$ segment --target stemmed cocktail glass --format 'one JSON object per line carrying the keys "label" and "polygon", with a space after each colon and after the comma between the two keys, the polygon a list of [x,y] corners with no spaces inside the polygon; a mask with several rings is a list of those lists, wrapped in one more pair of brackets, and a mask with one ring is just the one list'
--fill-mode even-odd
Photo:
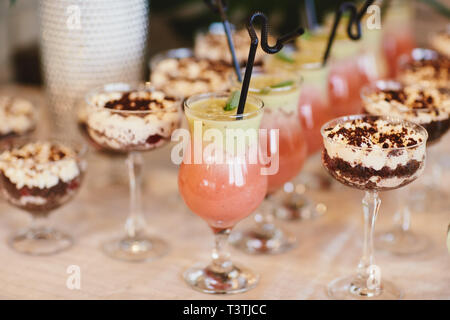
{"label": "stemmed cocktail glass", "polygon": [[[260,128],[269,130],[266,139],[262,138],[262,142],[266,147],[270,160],[269,166],[271,171],[268,177],[268,198],[256,212],[254,226],[241,232],[236,232],[232,237],[233,244],[246,252],[258,254],[272,254],[281,253],[293,248],[296,243],[296,238],[274,224],[274,213],[278,204],[270,198],[270,195],[280,189],[300,172],[307,155],[307,144],[298,113],[298,106],[301,89],[301,80],[299,75],[283,72],[275,73],[255,68],[252,75],[249,92],[253,96],[260,98],[264,102],[265,111]],[[240,83],[235,79],[233,87],[239,89]],[[274,136],[274,132],[278,132],[278,137]]]}
{"label": "stemmed cocktail glass", "polygon": [[249,270],[235,265],[224,248],[231,230],[238,222],[252,213],[262,203],[267,191],[267,177],[262,173],[263,165],[259,164],[258,153],[259,148],[258,137],[258,130],[263,114],[263,103],[259,99],[248,96],[243,115],[236,115],[236,109],[227,109],[227,102],[231,98],[229,93],[208,93],[193,96],[187,99],[184,104],[185,114],[188,120],[191,136],[190,145],[185,152],[184,159],[179,171],[179,190],[187,206],[196,214],[206,221],[215,235],[215,246],[212,256],[212,261],[207,267],[193,267],[185,272],[184,277],[187,283],[196,290],[208,293],[234,293],[247,291],[255,286],[259,277]]}
{"label": "stemmed cocktail glass", "polygon": [[[443,101],[445,95],[435,88],[421,85],[405,85],[399,82],[390,80],[380,80],[364,88],[361,93],[365,112],[372,115],[385,116],[390,115],[422,125],[428,131],[428,145],[437,143],[450,127],[450,114],[445,110]],[[398,191],[398,208],[394,218],[395,226],[390,230],[377,236],[376,243],[377,248],[399,255],[416,254],[427,249],[430,243],[427,236],[411,232],[411,196],[407,196],[408,190],[411,195],[409,187]],[[428,194],[425,189],[421,192],[413,192],[419,196]],[[431,161],[427,161],[429,167]]]}
{"label": "stemmed cocktail glass", "polygon": [[382,280],[380,267],[375,264],[373,250],[373,238],[376,220],[381,202],[378,192],[400,188],[410,183],[420,176],[424,169],[426,154],[426,143],[428,135],[424,128],[411,122],[394,118],[365,115],[338,118],[326,123],[321,130],[324,141],[324,148],[322,158],[323,165],[335,179],[345,185],[365,191],[365,196],[363,200],[364,218],[364,232],[363,255],[358,265],[357,274],[352,276],[338,279],[330,283],[328,290],[330,296],[337,299],[397,299],[401,298],[401,292],[392,283]]}
{"label": "stemmed cocktail glass", "polygon": [[125,224],[125,236],[110,241],[104,244],[103,251],[108,255],[116,259],[136,262],[155,259],[167,253],[167,244],[161,239],[148,236],[145,232],[145,225],[142,208],[142,192],[141,188],[143,168],[142,152],[153,150],[162,146],[169,142],[173,131],[179,126],[180,116],[180,100],[170,97],[146,84],[112,83],[91,91],[86,98],[88,104],[86,125],[89,136],[96,144],[106,150],[125,154],[129,177],[130,199],[129,215]]}
{"label": "stemmed cocktail glass", "polygon": [[77,193],[82,183],[87,164],[85,158],[86,146],[75,142],[59,139],[37,140],[29,138],[17,138],[1,142],[0,167],[0,182],[2,195],[10,204],[27,212],[32,216],[32,222],[29,228],[14,235],[9,242],[10,246],[16,251],[30,255],[51,255],[67,249],[74,243],[71,236],[48,225],[48,216],[55,210],[70,201]]}

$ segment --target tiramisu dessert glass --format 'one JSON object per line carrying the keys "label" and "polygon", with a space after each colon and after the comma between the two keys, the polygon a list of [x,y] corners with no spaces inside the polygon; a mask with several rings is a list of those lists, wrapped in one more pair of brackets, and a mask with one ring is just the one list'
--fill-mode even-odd
{"label": "tiramisu dessert glass", "polygon": [[436,33],[431,36],[430,43],[431,47],[442,55],[446,56],[446,57],[450,58],[450,24],[448,24],[446,29]]}
{"label": "tiramisu dessert glass", "polygon": [[398,64],[399,72],[398,79],[406,85],[420,85],[426,87],[432,87],[440,89],[443,91],[449,90],[450,86],[450,58],[439,54],[439,53],[433,50],[422,48],[414,48],[408,55],[404,55]]}
{"label": "tiramisu dessert glass", "polygon": [[[219,61],[224,62],[231,66],[232,62],[231,54],[229,49],[225,32],[222,23],[213,23],[209,28],[208,32],[202,32],[198,33],[195,39],[194,52],[195,56],[202,59],[206,59],[214,61]],[[235,49],[237,59],[241,66],[245,65],[248,58],[248,52],[250,45],[250,40],[247,29],[244,28],[233,32],[233,42]],[[260,65],[263,63],[264,51],[259,47],[258,47],[255,58],[255,65]]]}
{"label": "tiramisu dessert glass", "polygon": [[8,138],[21,137],[29,134],[35,130],[37,117],[36,107],[29,101],[23,98],[8,96],[0,96],[0,141]]}
{"label": "tiramisu dessert glass", "polygon": [[[407,86],[395,81],[380,80],[362,90],[362,97],[365,111],[370,115],[391,116],[410,121],[421,125],[428,131],[428,144],[434,144],[447,132],[450,127],[450,115],[447,110],[450,110],[450,97],[442,92],[438,89],[431,87],[425,87],[413,85]],[[399,208],[397,213],[394,217],[396,222],[395,227],[391,230],[378,236],[376,242],[376,247],[400,255],[413,254],[423,251],[428,247],[429,242],[426,236],[414,233],[410,229],[411,224],[410,209],[408,203],[408,196],[402,194],[399,198]]]}
{"label": "tiramisu dessert glass", "polygon": [[[254,226],[241,232],[234,233],[231,240],[236,247],[249,253],[262,254],[275,254],[284,252],[293,248],[296,243],[296,238],[274,224],[274,215],[278,202],[269,197],[297,175],[298,175],[302,168],[307,155],[307,143],[298,112],[298,107],[301,91],[301,77],[295,74],[281,72],[273,73],[260,69],[255,68],[253,72],[249,90],[250,94],[259,98],[264,102],[265,110],[260,129],[266,129],[268,133],[266,139],[262,138],[263,151],[269,156],[270,160],[269,166],[273,172],[268,175],[268,196],[266,200],[256,213]],[[240,83],[234,78],[233,88],[240,89]],[[272,134],[273,130],[278,130],[278,142]]]}
{"label": "tiramisu dessert glass", "polygon": [[56,140],[40,141],[27,138],[16,138],[1,144],[0,165],[0,179],[1,191],[5,199],[11,204],[29,213],[32,217],[32,223],[28,229],[20,232],[12,237],[9,242],[10,246],[15,250],[22,253],[32,255],[50,255],[69,248],[73,242],[70,236],[51,227],[46,224],[46,219],[51,212],[71,200],[80,188],[86,167],[86,162],[84,158],[86,146],[66,141]]}
{"label": "tiramisu dessert glass", "polygon": [[423,172],[426,155],[426,143],[428,135],[424,128],[414,123],[394,118],[365,115],[358,115],[339,118],[331,121],[323,126],[322,133],[324,140],[324,148],[322,158],[323,165],[335,179],[345,185],[365,191],[365,196],[363,200],[364,218],[364,232],[363,255],[358,265],[357,274],[352,276],[338,279],[330,283],[328,290],[329,295],[336,299],[401,299],[401,292],[390,282],[383,280],[380,268],[375,264],[373,251],[373,238],[375,223],[381,203],[378,192],[396,189],[406,185],[418,178]]}
{"label": "tiramisu dessert glass", "polygon": [[141,152],[153,150],[162,146],[170,141],[172,132],[179,126],[180,116],[180,103],[177,99],[167,96],[162,92],[156,90],[148,84],[140,84],[134,85],[122,83],[115,83],[106,85],[90,92],[87,96],[88,111],[87,120],[87,130],[90,137],[96,144],[106,150],[123,153],[127,155],[126,163],[128,168],[130,191],[130,211],[125,226],[126,235],[118,239],[114,239],[104,244],[103,249],[106,254],[116,259],[135,262],[152,260],[161,256],[167,252],[167,245],[163,240],[148,236],[145,232],[145,223],[143,218],[141,184],[143,168],[143,161]]}
{"label": "tiramisu dessert glass", "polygon": [[249,270],[235,265],[224,248],[231,230],[238,222],[251,214],[262,203],[267,191],[267,177],[262,173],[263,165],[259,164],[258,155],[259,144],[258,131],[263,114],[263,104],[261,100],[248,95],[243,115],[236,115],[237,108],[231,106],[229,93],[208,93],[190,97],[185,102],[185,111],[191,134],[191,145],[184,154],[184,160],[180,167],[178,180],[179,190],[187,206],[196,214],[208,223],[215,236],[215,245],[212,256],[212,261],[207,267],[194,267],[186,271],[184,275],[185,280],[192,288],[207,293],[235,293],[247,291],[256,285],[259,277]]}
{"label": "tiramisu dessert glass", "polygon": [[203,58],[194,57],[192,50],[184,48],[170,50],[156,55],[150,61],[151,74],[150,78],[152,84],[158,89],[164,91],[167,95],[178,97],[183,99],[195,94],[204,93],[215,91],[225,91],[229,89],[229,84],[228,80],[229,74],[233,69],[229,63]]}

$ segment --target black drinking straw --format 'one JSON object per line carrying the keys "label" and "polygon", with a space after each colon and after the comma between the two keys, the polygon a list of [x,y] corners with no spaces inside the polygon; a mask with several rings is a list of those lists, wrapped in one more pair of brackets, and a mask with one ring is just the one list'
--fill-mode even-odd
{"label": "black drinking straw", "polygon": [[[239,116],[243,114],[249,88],[253,68],[256,52],[259,42],[253,23],[256,18],[260,18],[262,20],[261,37],[261,46],[264,51],[269,54],[275,54],[282,50],[284,44],[303,34],[304,32],[303,28],[299,28],[277,39],[276,43],[273,47],[268,44],[269,28],[267,17],[261,12],[256,12],[251,16],[247,25],[247,29],[251,39],[250,49],[243,82],[240,97],[237,113]],[[238,117],[240,120],[242,117]]]}
{"label": "black drinking straw", "polygon": [[[365,3],[359,12],[354,4],[350,2],[346,2],[342,4],[338,8],[336,12],[334,21],[328,41],[326,50],[323,58],[323,62],[324,66],[327,63],[336,34],[341,18],[344,12],[347,11],[350,13],[350,16],[347,28],[347,33],[350,39],[354,41],[360,40],[362,35],[361,26],[361,21],[365,14],[369,6],[373,4],[376,0],[366,0]],[[354,26],[356,26],[356,34],[353,33]]]}
{"label": "black drinking straw", "polygon": [[227,17],[226,12],[227,7],[226,0],[205,0],[206,4],[215,12],[218,12],[221,18],[227,39],[229,49],[232,57],[232,61],[238,80],[242,82],[242,77],[240,73],[240,65],[236,54],[231,31],[230,24]]}

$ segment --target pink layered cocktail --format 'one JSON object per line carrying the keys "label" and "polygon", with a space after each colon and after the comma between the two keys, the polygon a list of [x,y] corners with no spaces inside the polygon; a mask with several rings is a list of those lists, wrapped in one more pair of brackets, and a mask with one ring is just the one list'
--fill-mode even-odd
{"label": "pink layered cocktail", "polygon": [[188,207],[197,215],[208,223],[216,236],[216,246],[212,256],[212,263],[204,268],[191,268],[185,274],[185,279],[190,286],[197,290],[208,293],[234,293],[247,291],[256,285],[258,277],[246,269],[235,267],[223,249],[231,230],[235,224],[249,215],[261,204],[267,192],[267,178],[259,161],[258,153],[259,147],[258,131],[263,113],[263,103],[258,99],[248,96],[243,115],[237,115],[236,99],[228,93],[209,93],[190,97],[185,103],[185,112],[190,128],[190,145],[185,151],[184,160],[180,167],[178,181],[180,193]]}
{"label": "pink layered cocktail", "polygon": [[[261,125],[261,129],[265,129],[270,133],[265,137],[260,137],[262,149],[268,156],[270,161],[267,166],[269,170],[268,181],[268,196],[281,188],[284,184],[298,175],[302,168],[307,155],[307,144],[304,132],[299,118],[298,107],[300,96],[300,77],[294,73],[279,72],[271,72],[261,69],[255,69],[253,73],[250,85],[250,94],[259,98],[264,102],[265,110]],[[237,247],[247,252],[262,254],[271,254],[283,252],[292,248],[296,241],[295,238],[273,224],[274,202],[269,198],[257,212],[255,219],[255,226],[238,234],[234,238],[234,242]],[[239,88],[239,83],[235,81],[233,87]]]}

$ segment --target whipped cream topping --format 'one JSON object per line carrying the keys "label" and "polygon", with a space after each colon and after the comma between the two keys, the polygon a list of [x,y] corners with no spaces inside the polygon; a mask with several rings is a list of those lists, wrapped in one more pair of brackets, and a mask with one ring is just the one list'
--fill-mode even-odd
{"label": "whipped cream topping", "polygon": [[446,90],[438,89],[431,87],[422,87],[414,85],[410,86],[403,86],[399,85],[399,87],[390,89],[381,89],[368,95],[364,101],[365,108],[367,112],[373,115],[386,115],[393,116],[421,124],[427,124],[436,121],[442,121],[448,119],[450,110],[450,95]]}
{"label": "whipped cream topping", "polygon": [[191,57],[177,59],[173,58],[164,59],[157,64],[151,74],[151,81],[154,86],[173,96],[180,97],[187,97],[196,94],[217,91],[226,91],[229,87],[228,77],[232,68],[224,62],[205,59],[200,59]]}
{"label": "whipped cream topping", "polygon": [[27,100],[20,98],[11,97],[7,96],[0,96],[0,135],[16,134],[20,135],[26,133],[30,131],[35,127],[36,119],[35,110],[33,105]]}
{"label": "whipped cream topping", "polygon": [[397,122],[392,122],[374,117],[370,118],[350,120],[332,127],[324,128],[324,146],[330,158],[339,158],[347,162],[353,167],[359,165],[377,170],[387,167],[394,170],[399,165],[405,165],[412,160],[423,161],[424,157],[427,137],[425,133],[420,132],[413,127]]}
{"label": "whipped cream topping", "polygon": [[138,92],[119,92],[101,93],[92,97],[90,103],[92,105],[88,109],[87,122],[88,132],[92,139],[101,145],[116,150],[127,150],[131,147],[139,147],[142,149],[149,149],[161,145],[165,140],[169,139],[174,129],[179,126],[180,116],[180,108],[179,101],[166,96],[162,91],[140,91]]}
{"label": "whipped cream topping", "polygon": [[407,64],[405,68],[400,75],[400,79],[403,83],[411,85],[418,84],[425,86],[430,86],[440,88],[446,88],[450,87],[450,58],[442,56],[440,56],[434,59],[427,59],[415,60]]}
{"label": "whipped cream topping", "polygon": [[450,29],[437,33],[431,37],[431,45],[435,50],[441,54],[446,56],[446,57],[450,58]]}
{"label": "whipped cream topping", "polygon": [[365,148],[380,148],[384,149],[391,148],[399,148],[410,147],[422,143],[426,138],[414,128],[406,126],[401,123],[393,123],[383,119],[379,119],[375,118],[357,119],[351,120],[335,126],[324,129],[326,136],[334,142],[350,146]]}
{"label": "whipped cream topping", "polygon": [[29,188],[37,187],[41,189],[50,188],[56,185],[60,182],[69,182],[80,175],[80,168],[77,162],[76,152],[70,148],[61,144],[46,142],[37,142],[33,143],[29,143],[21,147],[11,149],[0,154],[0,171],[19,189],[25,186]]}
{"label": "whipped cream topping", "polygon": [[[232,59],[228,45],[227,39],[225,33],[207,33],[203,34],[199,34],[196,38],[194,51],[196,57],[218,61],[223,61],[231,65],[232,63]],[[233,33],[233,41],[237,58],[240,64],[243,65],[247,62],[251,41],[247,29],[242,29]],[[255,64],[261,64],[265,54],[259,45],[257,51],[255,58]],[[268,41],[272,43],[273,38]],[[258,30],[256,34],[261,34]]]}

